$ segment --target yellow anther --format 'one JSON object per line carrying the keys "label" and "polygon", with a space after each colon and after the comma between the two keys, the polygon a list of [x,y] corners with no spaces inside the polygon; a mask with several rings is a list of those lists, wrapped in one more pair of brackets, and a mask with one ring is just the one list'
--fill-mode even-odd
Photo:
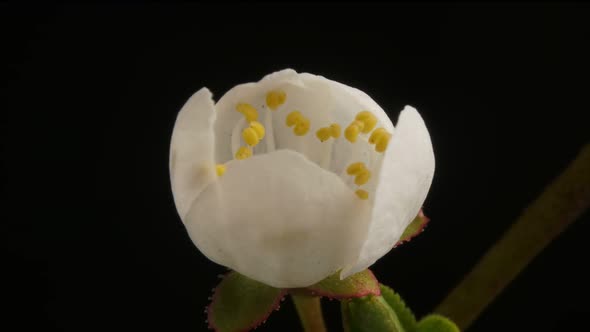
{"label": "yellow anther", "polygon": [[356,115],[355,120],[364,121],[367,119],[372,118],[374,118],[374,116],[371,112],[367,111],[361,111]]}
{"label": "yellow anther", "polygon": [[286,94],[284,91],[280,90],[272,90],[274,91],[269,91],[266,96],[266,103],[270,109],[274,111],[275,110],[281,105],[285,103],[286,99]]}
{"label": "yellow anther", "polygon": [[217,164],[216,167],[216,172],[218,176],[222,176],[226,171],[226,166],[222,164]]}
{"label": "yellow anther", "polygon": [[351,125],[356,125],[359,129],[360,130],[362,131],[363,130],[365,125],[364,122],[356,120],[352,122]]}
{"label": "yellow anther", "polygon": [[330,125],[331,135],[334,138],[339,138],[341,134],[341,128],[339,124],[335,123]]}
{"label": "yellow anther", "polygon": [[364,163],[362,162],[356,162],[351,164],[350,164],[347,169],[347,174],[352,175],[356,175],[365,170],[366,170],[366,167]]}
{"label": "yellow anther", "polygon": [[322,127],[324,128],[320,128],[316,133],[316,135],[321,142],[323,142],[329,139],[332,135],[332,131],[330,127]]}
{"label": "yellow anther", "polygon": [[258,119],[258,113],[256,109],[251,105],[246,103],[240,103],[236,106],[236,110],[240,113],[242,113],[248,122],[255,121]]}
{"label": "yellow anther", "polygon": [[369,181],[371,174],[369,170],[365,169],[356,175],[354,183],[359,186],[360,186],[367,183]]}
{"label": "yellow anther", "polygon": [[310,120],[306,118],[302,117],[295,125],[294,130],[294,134],[298,136],[304,136],[308,131],[310,127]]}
{"label": "yellow anther", "polygon": [[248,145],[253,146],[257,145],[260,140],[260,139],[256,131],[256,130],[251,127],[247,127],[249,128],[245,128],[242,132],[242,136],[244,140]]}
{"label": "yellow anther", "polygon": [[301,113],[298,111],[294,111],[290,113],[289,113],[286,118],[286,125],[289,127],[296,125],[303,117]]}
{"label": "yellow anther", "polygon": [[236,153],[235,158],[239,160],[247,159],[248,158],[252,156],[252,151],[249,147],[245,146],[241,146]]}
{"label": "yellow anther", "polygon": [[369,195],[369,193],[365,190],[359,189],[355,191],[356,194],[360,199],[364,200],[368,199]]}
{"label": "yellow anther", "polygon": [[347,140],[348,140],[353,143],[357,141],[356,140],[358,136],[360,131],[358,127],[354,125],[351,125],[346,128],[344,133]]}
{"label": "yellow anther", "polygon": [[389,133],[383,128],[379,128],[374,130],[369,139],[369,143],[371,144],[375,144],[375,150],[378,152],[384,152],[387,148],[390,139],[392,135]]}
{"label": "yellow anther", "polygon": [[387,133],[385,135],[378,139],[375,146],[375,150],[380,153],[386,151],[389,141],[391,137],[391,134]]}
{"label": "yellow anther", "polygon": [[370,144],[374,144],[382,137],[387,134],[387,133],[386,129],[382,128],[379,128],[375,129],[368,140]]}
{"label": "yellow anther", "polygon": [[345,130],[345,135],[346,139],[353,143],[357,140],[359,134],[363,129],[364,127],[364,123],[360,121],[353,121]]}
{"label": "yellow anther", "polygon": [[263,125],[259,122],[255,121],[251,121],[253,122],[250,122],[250,127],[255,130],[258,137],[261,141],[264,138],[265,134],[265,129]]}
{"label": "yellow anther", "polygon": [[358,121],[360,121],[365,125],[362,129],[362,133],[368,133],[372,130],[373,130],[377,123],[377,119],[371,112],[367,111],[363,111],[358,113],[355,119]]}

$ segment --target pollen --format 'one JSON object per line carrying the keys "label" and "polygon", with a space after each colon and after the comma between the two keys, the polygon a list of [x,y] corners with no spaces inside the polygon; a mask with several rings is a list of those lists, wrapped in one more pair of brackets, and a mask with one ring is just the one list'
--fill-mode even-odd
{"label": "pollen", "polygon": [[255,130],[255,131],[261,141],[264,137],[265,135],[265,129],[263,125],[259,122],[255,121],[251,121],[253,122],[250,122],[250,127]]}
{"label": "pollen", "polygon": [[267,93],[266,98],[266,103],[270,109],[274,111],[280,106],[285,103],[286,99],[286,94],[284,91],[280,90],[272,90]]}
{"label": "pollen", "polygon": [[341,126],[336,123],[334,123],[327,127],[323,127],[317,130],[316,135],[321,142],[327,141],[328,139],[332,138],[336,138],[340,137],[341,131]]}
{"label": "pollen", "polygon": [[321,142],[327,141],[328,139],[332,137],[332,131],[330,127],[324,127],[317,130],[316,135]]}
{"label": "pollen", "polygon": [[293,111],[287,115],[286,120],[286,125],[289,127],[291,127],[298,123],[303,117],[301,113],[298,111]]}
{"label": "pollen", "polygon": [[258,118],[258,113],[256,109],[251,105],[246,103],[241,103],[237,104],[236,109],[239,113],[242,113],[248,122],[256,121]]}
{"label": "pollen", "polygon": [[375,151],[380,152],[384,152],[387,148],[390,139],[392,135],[389,133],[383,128],[378,128],[374,130],[369,139],[369,143],[371,144],[375,144]]}
{"label": "pollen", "polygon": [[250,127],[246,128],[242,131],[242,136],[245,142],[250,146],[254,146],[258,144],[260,140],[260,136],[259,138],[257,131],[254,128]]}
{"label": "pollen", "polygon": [[245,146],[243,146],[239,148],[235,155],[235,157],[237,160],[241,160],[246,159],[252,156],[252,151],[249,147]]}
{"label": "pollen", "polygon": [[295,124],[294,129],[294,134],[298,136],[303,136],[309,131],[310,125],[310,120],[306,118],[302,118]]}
{"label": "pollen", "polygon": [[383,135],[387,134],[387,133],[386,129],[382,128],[378,128],[374,130],[370,137],[368,141],[371,144],[375,144],[379,138],[383,137]]}
{"label": "pollen", "polygon": [[226,166],[222,164],[217,164],[216,167],[216,172],[218,176],[222,176],[226,171]]}
{"label": "pollen", "polygon": [[366,167],[364,163],[362,162],[356,162],[351,164],[350,164],[347,169],[347,174],[352,175],[356,175],[365,170],[366,170]]}
{"label": "pollen", "polygon": [[368,133],[372,131],[375,127],[377,123],[377,118],[371,112],[367,111],[361,111],[356,115],[355,120],[360,121],[365,125],[362,129],[362,133]]}
{"label": "pollen", "polygon": [[341,128],[339,124],[335,123],[330,125],[331,135],[334,138],[339,138],[341,134]]}
{"label": "pollen", "polygon": [[286,125],[289,127],[293,127],[294,134],[298,136],[303,136],[309,131],[310,125],[310,120],[302,115],[299,111],[293,111],[287,115],[286,120]]}
{"label": "pollen", "polygon": [[391,137],[391,134],[387,133],[387,134],[377,141],[375,146],[375,150],[380,153],[386,151],[389,141]]}
{"label": "pollen", "polygon": [[346,128],[344,134],[347,140],[348,140],[353,143],[357,140],[358,136],[363,129],[364,127],[364,123],[360,121],[355,120]]}
{"label": "pollen", "polygon": [[364,169],[356,175],[354,182],[356,185],[360,186],[365,184],[369,181],[371,174],[370,170]]}
{"label": "pollen", "polygon": [[361,199],[364,200],[368,199],[369,195],[369,193],[365,190],[361,189],[359,189],[355,191],[356,195]]}

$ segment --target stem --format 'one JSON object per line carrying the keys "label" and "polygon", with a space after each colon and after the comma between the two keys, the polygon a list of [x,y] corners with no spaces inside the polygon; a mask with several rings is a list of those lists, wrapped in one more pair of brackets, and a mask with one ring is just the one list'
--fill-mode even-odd
{"label": "stem", "polygon": [[305,332],[325,332],[326,330],[322,313],[321,303],[319,297],[305,295],[303,294],[291,294],[292,298],[303,327]]}
{"label": "stem", "polygon": [[349,311],[348,304],[349,300],[341,300],[341,315],[343,327],[344,332],[351,332],[350,312]]}
{"label": "stem", "polygon": [[570,164],[523,213],[497,243],[493,245],[483,257],[438,307],[435,311],[451,318],[462,329],[466,329],[494,299],[528,264],[546,246],[590,206],[590,144],[588,144]]}

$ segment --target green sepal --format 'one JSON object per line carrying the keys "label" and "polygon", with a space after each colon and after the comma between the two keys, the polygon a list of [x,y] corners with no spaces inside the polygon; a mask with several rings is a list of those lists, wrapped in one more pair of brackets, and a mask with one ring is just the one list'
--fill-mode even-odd
{"label": "green sepal", "polygon": [[422,208],[414,219],[406,228],[400,238],[396,244],[396,246],[404,243],[409,241],[422,232],[428,223],[430,219],[424,215]]}
{"label": "green sepal", "polygon": [[262,324],[274,310],[278,308],[281,300],[285,294],[285,290],[274,288],[246,277],[236,272],[230,272],[223,279],[214,292],[211,303],[207,309],[209,327],[215,331],[228,332],[250,330]]}
{"label": "green sepal", "polygon": [[406,332],[412,332],[416,330],[417,323],[414,315],[410,309],[406,305],[402,298],[390,288],[380,283],[381,295],[387,303],[393,310],[395,312],[400,323]]}
{"label": "green sepal", "polygon": [[418,322],[416,332],[460,332],[460,331],[456,324],[447,318],[443,316],[436,314],[432,314],[425,317]]}
{"label": "green sepal", "polygon": [[348,313],[346,317],[348,325],[347,330],[351,332],[405,332],[397,317],[396,313],[389,306],[382,296],[375,296],[371,295],[361,298],[356,298],[342,301],[342,310]]}
{"label": "green sepal", "polygon": [[350,300],[341,300],[340,303],[341,309],[342,323],[344,332],[358,332],[360,331],[357,327],[353,325],[352,321],[351,321],[349,304]]}
{"label": "green sepal", "polygon": [[336,273],[313,285],[303,289],[304,291],[313,296],[322,296],[334,299],[345,299],[356,298],[371,295],[380,295],[379,283],[374,275],[370,270],[367,269],[352,275],[340,281],[340,273]]}

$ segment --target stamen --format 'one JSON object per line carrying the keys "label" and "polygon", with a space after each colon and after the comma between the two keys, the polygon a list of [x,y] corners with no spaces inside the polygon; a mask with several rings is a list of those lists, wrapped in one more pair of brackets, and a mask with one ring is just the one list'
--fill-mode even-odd
{"label": "stamen", "polygon": [[252,151],[249,147],[245,146],[241,146],[236,153],[235,157],[237,160],[241,160],[246,159],[252,156]]}
{"label": "stamen", "polygon": [[240,103],[236,106],[236,110],[240,113],[242,113],[248,122],[255,121],[258,119],[258,113],[256,109],[251,105],[246,103]]}
{"label": "stamen", "polygon": [[249,128],[245,128],[242,132],[242,136],[244,140],[248,145],[253,146],[257,145],[259,143],[260,139],[255,129],[251,127],[247,127]]}
{"label": "stamen", "polygon": [[234,127],[232,131],[231,138],[231,147],[232,155],[236,154],[241,144],[241,132],[246,126],[246,119],[241,117]]}
{"label": "stamen", "polygon": [[306,118],[298,111],[293,111],[287,115],[286,120],[286,126],[290,127],[294,126],[293,130],[295,135],[299,136],[303,136],[307,133],[310,127],[310,120]]}
{"label": "stamen", "polygon": [[371,174],[369,170],[365,169],[356,175],[355,181],[354,181],[356,185],[360,186],[367,183],[369,181]]}
{"label": "stamen", "polygon": [[369,143],[371,144],[375,144],[375,150],[378,152],[384,152],[387,148],[390,139],[392,135],[392,134],[388,133],[384,128],[378,128],[374,130],[369,139]]}
{"label": "stamen", "polygon": [[356,120],[354,121],[353,121],[351,125],[355,125],[361,130],[363,130],[365,125],[364,122]]}
{"label": "stamen", "polygon": [[330,127],[322,127],[324,128],[320,128],[316,133],[316,135],[321,142],[323,142],[327,140],[331,137],[332,137],[332,131]]}
{"label": "stamen", "polygon": [[350,164],[347,169],[347,174],[352,175],[356,175],[363,171],[364,170],[366,170],[366,167],[364,163],[362,162],[357,162]]}
{"label": "stamen", "polygon": [[250,127],[254,130],[255,130],[258,137],[261,141],[264,138],[265,134],[265,129],[263,125],[259,122],[255,121],[253,121],[250,123]]}
{"label": "stamen", "polygon": [[222,176],[226,171],[226,166],[222,164],[217,164],[216,167],[216,172],[218,176]]}
{"label": "stamen", "polygon": [[330,125],[331,135],[334,138],[339,138],[341,134],[341,128],[339,124],[335,123]]}
{"label": "stamen", "polygon": [[345,133],[345,135],[346,139],[353,143],[357,140],[358,136],[363,129],[364,127],[364,123],[360,121],[354,121],[346,128]]}
{"label": "stamen", "polygon": [[275,147],[274,134],[273,127],[272,116],[271,112],[266,112],[265,119],[265,132],[268,130],[270,134],[268,135],[263,135],[266,137],[266,141],[267,151],[268,153],[274,151],[275,151]]}
{"label": "stamen", "polygon": [[375,150],[380,153],[386,151],[389,141],[391,137],[391,134],[387,133],[387,134],[380,138],[376,143]]}
{"label": "stamen", "polygon": [[294,134],[298,136],[304,136],[308,131],[310,127],[310,120],[306,118],[301,118],[298,123],[295,124],[294,130]]}
{"label": "stamen", "polygon": [[294,111],[290,113],[289,113],[286,118],[286,125],[289,127],[291,127],[298,123],[303,117],[301,113],[298,111]]}
{"label": "stamen", "polygon": [[358,121],[360,121],[365,125],[362,129],[362,133],[368,133],[372,130],[373,130],[377,123],[377,119],[371,112],[367,111],[363,111],[358,113],[355,119]]}
{"label": "stamen", "polygon": [[368,141],[370,144],[374,144],[376,143],[378,138],[382,137],[382,135],[387,133],[386,129],[381,127],[376,129],[375,129],[371,135]]}
{"label": "stamen", "polygon": [[361,199],[364,200],[368,199],[369,194],[366,190],[360,189],[359,189],[355,191],[356,195]]}
{"label": "stamen", "polygon": [[266,96],[266,103],[270,109],[274,111],[281,105],[285,103],[286,99],[286,94],[284,91],[280,90],[272,90],[274,91],[269,91]]}
{"label": "stamen", "polygon": [[331,169],[330,167],[332,160],[333,154],[332,152],[334,148],[334,144],[335,140],[330,141],[332,142],[328,142],[321,159],[319,164],[321,168],[326,169]]}

